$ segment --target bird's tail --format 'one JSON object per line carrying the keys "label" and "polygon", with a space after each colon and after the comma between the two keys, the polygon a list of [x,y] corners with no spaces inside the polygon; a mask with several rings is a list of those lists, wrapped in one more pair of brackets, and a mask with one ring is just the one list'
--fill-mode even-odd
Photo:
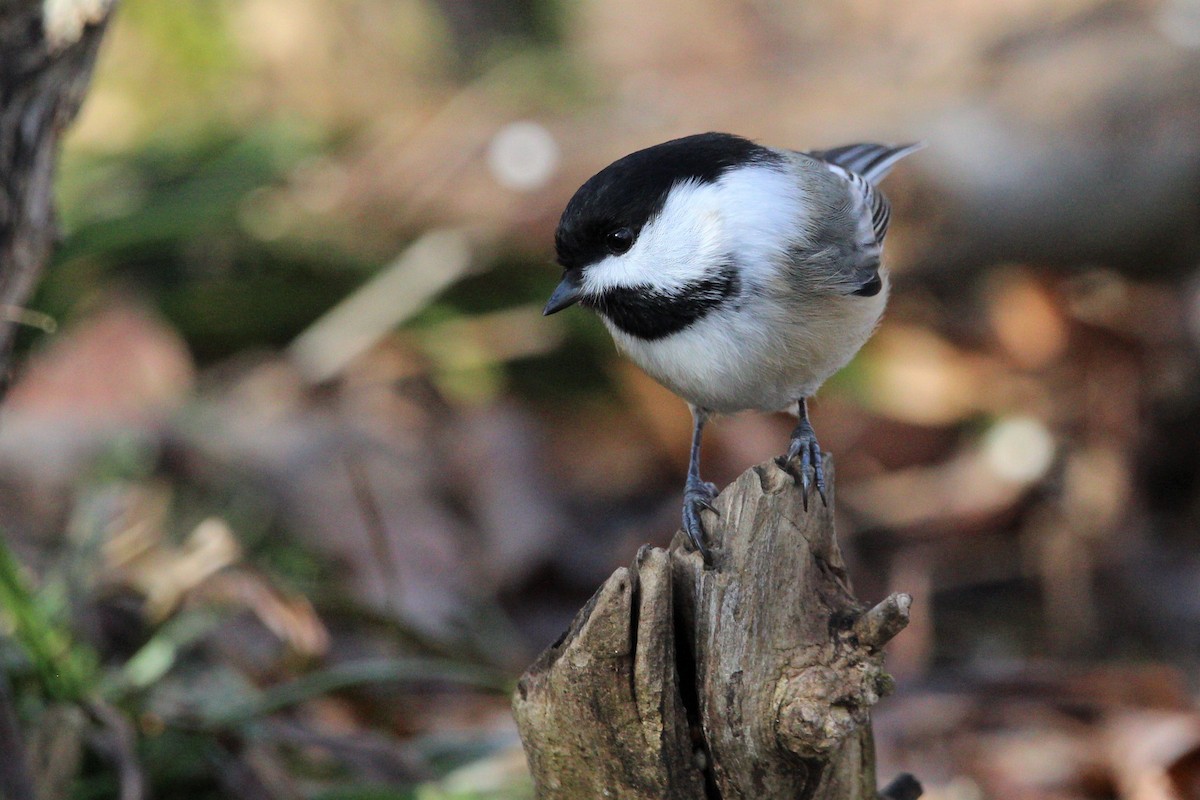
{"label": "bird's tail", "polygon": [[809,151],[809,155],[863,176],[872,183],[876,183],[883,179],[895,164],[904,157],[923,148],[925,144],[920,142],[896,146],[892,146],[873,143],[857,143],[820,151]]}

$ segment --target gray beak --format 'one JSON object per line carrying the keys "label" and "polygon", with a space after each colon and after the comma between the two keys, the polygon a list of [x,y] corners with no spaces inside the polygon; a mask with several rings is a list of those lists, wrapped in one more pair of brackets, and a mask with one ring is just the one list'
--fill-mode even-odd
{"label": "gray beak", "polygon": [[562,310],[574,304],[579,300],[582,293],[582,270],[571,270],[566,272],[562,280],[552,294],[543,311],[543,315],[550,315]]}

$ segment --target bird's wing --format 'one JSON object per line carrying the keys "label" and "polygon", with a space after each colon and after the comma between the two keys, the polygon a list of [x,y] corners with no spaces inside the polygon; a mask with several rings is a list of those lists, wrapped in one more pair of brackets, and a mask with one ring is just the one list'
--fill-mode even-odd
{"label": "bird's wing", "polygon": [[882,243],[890,220],[890,206],[885,196],[875,186],[898,160],[922,146],[917,144],[894,147],[876,144],[854,144],[828,150],[797,153],[797,171],[805,175],[815,213],[809,218],[806,234],[791,251],[791,279],[811,291],[872,297],[881,291],[883,283],[880,271]]}
{"label": "bird's wing", "polygon": [[806,154],[824,162],[836,173],[848,181],[853,191],[862,199],[865,209],[869,209],[871,224],[876,243],[882,244],[890,219],[890,205],[883,193],[877,190],[875,184],[882,180],[899,160],[923,147],[923,143],[913,143],[894,147],[886,145],[870,143],[858,143],[825,150],[811,151]]}
{"label": "bird's wing", "polygon": [[924,144],[920,142],[897,146],[893,146],[871,143],[858,143],[834,148],[827,150],[809,151],[808,154],[825,162],[839,166],[846,170],[859,174],[873,184],[877,183],[885,177],[900,159],[923,148]]}

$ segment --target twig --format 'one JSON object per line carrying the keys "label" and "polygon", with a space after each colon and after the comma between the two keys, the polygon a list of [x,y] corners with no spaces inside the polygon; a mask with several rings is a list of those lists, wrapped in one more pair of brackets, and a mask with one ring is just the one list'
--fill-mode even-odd
{"label": "twig", "polygon": [[854,623],[854,630],[861,642],[874,651],[878,651],[907,626],[912,602],[911,596],[904,593],[897,593],[891,595],[864,614]]}
{"label": "twig", "polygon": [[103,700],[93,699],[87,702],[88,711],[101,728],[92,742],[101,752],[111,758],[117,770],[119,785],[119,800],[142,800],[145,796],[145,779],[136,752],[136,737],[132,724],[121,712]]}
{"label": "twig", "polygon": [[401,580],[401,570],[394,553],[386,522],[362,461],[356,453],[347,453],[344,458],[351,487],[357,503],[382,576],[385,605],[397,618],[401,617],[398,599]]}
{"label": "twig", "polygon": [[336,377],[356,358],[368,350],[402,322],[423,308],[446,288],[467,274],[476,263],[473,243],[466,230],[443,228],[430,231],[412,243],[389,265],[307,328],[288,346],[288,356],[310,382],[319,383]]}

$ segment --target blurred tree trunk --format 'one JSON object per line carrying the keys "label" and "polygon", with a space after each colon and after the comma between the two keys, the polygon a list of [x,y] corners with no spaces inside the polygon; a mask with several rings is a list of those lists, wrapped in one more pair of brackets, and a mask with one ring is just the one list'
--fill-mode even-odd
{"label": "blurred tree trunk", "polygon": [[[807,511],[790,475],[771,462],[749,469],[715,501],[721,518],[706,515],[706,525],[717,542],[710,568],[677,537],[670,550],[643,548],[631,569],[619,568],[576,617],[564,638],[547,650],[519,681],[513,707],[540,798],[752,798],[756,800],[873,800],[877,794],[869,708],[891,689],[891,678],[883,670],[882,646],[907,624],[910,597],[894,594],[870,610],[853,597],[834,535],[832,510],[817,500]],[[918,784],[904,775],[883,796],[909,800],[921,794]]]}
{"label": "blurred tree trunk", "polygon": [[[99,46],[112,6],[112,0],[0,0],[0,398],[8,383],[10,354],[23,309],[49,257],[57,233],[53,204],[53,176],[61,135],[78,111],[87,88]],[[0,681],[0,792],[8,800],[33,800],[34,794],[25,748],[6,679]]]}
{"label": "blurred tree trunk", "polygon": [[102,36],[111,12],[112,0],[0,0],[0,381],[6,386],[13,341],[22,311],[48,259],[57,234],[53,202],[53,177],[61,136],[78,111],[86,91]]}

